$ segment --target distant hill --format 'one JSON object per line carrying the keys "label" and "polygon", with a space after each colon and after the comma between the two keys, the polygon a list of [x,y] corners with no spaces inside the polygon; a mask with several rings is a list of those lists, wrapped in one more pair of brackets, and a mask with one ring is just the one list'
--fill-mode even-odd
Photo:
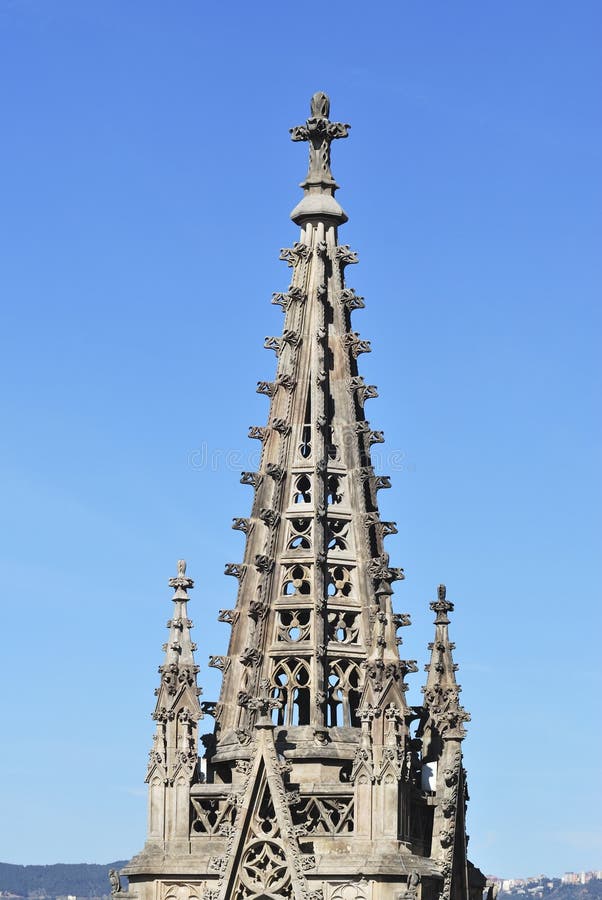
{"label": "distant hill", "polygon": [[[103,897],[110,893],[108,870],[112,868],[119,870],[127,863],[123,860],[102,864],[57,864],[44,866],[36,865],[19,865],[0,863],[0,893],[14,895],[32,900],[42,900],[73,895],[80,897]],[[124,890],[127,886],[127,879],[122,879]]]}
{"label": "distant hill", "polygon": [[602,879],[593,879],[583,884],[571,884],[561,883],[559,879],[552,879],[552,886],[548,887],[546,883],[521,887],[515,887],[508,891],[500,892],[498,900],[509,900],[513,898],[517,900],[602,900]]}
{"label": "distant hill", "polygon": [[565,884],[561,884],[552,888],[548,893],[544,894],[547,900],[602,900],[602,880],[594,879],[582,885],[580,884],[575,885]]}

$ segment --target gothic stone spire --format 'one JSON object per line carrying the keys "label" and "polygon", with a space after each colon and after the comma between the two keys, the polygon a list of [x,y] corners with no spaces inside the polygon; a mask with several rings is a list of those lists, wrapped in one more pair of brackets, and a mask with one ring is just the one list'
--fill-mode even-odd
{"label": "gothic stone spire", "polygon": [[452,653],[456,646],[448,639],[449,614],[455,607],[447,598],[445,585],[439,585],[437,600],[429,604],[435,615],[435,640],[429,645],[431,660],[425,667],[428,674],[424,691],[424,709],[419,733],[423,741],[422,756],[434,782],[436,800],[432,836],[432,855],[441,860],[444,879],[441,897],[446,900],[458,895],[465,896],[468,891],[468,870],[466,864],[465,808],[467,797],[464,770],[462,764],[462,742],[465,736],[464,723],[471,719],[460,703],[459,696],[461,688],[457,683],[455,673],[458,667],[454,662]]}
{"label": "gothic stone spire", "polygon": [[[397,628],[410,620],[393,614],[391,583],[404,578],[402,569],[390,566],[384,538],[396,532],[395,523],[380,521],[377,492],[390,486],[389,477],[373,471],[370,446],[384,440],[382,432],[371,430],[363,405],[376,389],[368,389],[358,371],[358,357],[372,348],[351,326],[351,313],[365,304],[345,282],[345,269],[357,262],[357,253],[338,243],[337,222],[331,210],[313,205],[303,213],[300,240],[280,255],[293,271],[289,288],[272,296],[284,312],[282,335],[267,337],[264,345],[277,353],[275,380],[258,384],[271,401],[266,425],[250,427],[249,436],[263,442],[259,471],[243,473],[241,480],[255,492],[250,517],[234,519],[234,527],[247,535],[244,560],[226,565],[226,572],[238,580],[237,607],[221,614],[233,626],[228,656],[213,656],[210,663],[222,669],[225,678],[216,712],[217,759],[226,758],[249,739],[257,713],[254,701],[261,682],[267,680],[280,705],[273,719],[281,727],[310,727],[313,738],[306,750],[312,753],[330,728],[329,741],[337,742],[341,728],[359,727],[358,710],[364,683],[371,683],[374,694],[382,699],[384,687],[394,681],[398,691],[388,700],[405,709],[404,676],[416,666],[399,660]],[[336,186],[330,171],[330,141],[347,135],[348,126],[329,122],[327,96],[316,93],[307,125],[293,129],[293,139],[310,141],[310,170],[303,186],[307,196],[330,202]]]}
{"label": "gothic stone spire", "polygon": [[430,602],[430,609],[436,613],[435,624],[435,640],[428,645],[431,652],[431,661],[424,667],[428,674],[426,685],[423,689],[425,700],[425,706],[428,711],[431,724],[435,727],[441,736],[449,734],[461,739],[465,736],[464,722],[469,721],[470,717],[460,704],[459,695],[462,689],[457,683],[455,673],[459,667],[454,663],[452,653],[455,646],[449,639],[448,628],[450,622],[448,613],[453,611],[455,605],[446,599],[446,585],[438,585],[438,601]]}
{"label": "gothic stone spire", "polygon": [[[397,527],[379,517],[378,492],[391,486],[389,476],[375,472],[370,448],[385,439],[366,419],[365,406],[378,392],[361,377],[357,360],[372,347],[352,326],[352,316],[365,302],[346,281],[346,270],[359,260],[350,246],[339,243],[337,229],[347,218],[334,196],[337,187],[330,168],[331,141],[347,136],[349,126],[329,121],[329,98],[316,93],[306,123],[291,130],[292,140],[308,142],[310,158],[302,199],[291,216],[300,227],[299,240],[279,254],[290,270],[290,282],[272,295],[285,316],[281,334],[267,337],[264,345],[277,356],[273,380],[259,381],[257,391],[269,399],[267,421],[250,426],[249,437],[262,443],[258,471],[242,473],[241,482],[252,490],[250,513],[233,519],[233,527],[244,534],[244,554],[225,568],[236,584],[236,601],[218,617],[231,628],[228,652],[208,660],[224,674],[219,702],[203,703],[202,710],[215,716],[215,732],[204,736],[206,777],[195,764],[193,749],[200,712],[185,600],[192,584],[182,563],[172,584],[175,606],[157,700],[157,734],[149,771],[149,837],[145,851],[125,869],[137,900],[258,900],[268,897],[289,900],[387,900],[437,897],[443,889],[446,900],[478,900],[484,880],[467,888],[462,803],[457,800],[463,788],[459,736],[445,714],[458,708],[446,617],[451,606],[440,591],[436,636],[424,707],[407,706],[405,676],[416,669],[414,661],[400,660],[397,631],[410,617],[393,611],[393,584],[404,579],[403,569],[391,565],[385,542]],[[436,790],[423,789],[421,773],[430,760],[440,765]],[[411,732],[416,718],[421,724],[416,736]]]}
{"label": "gothic stone spire", "polygon": [[[188,591],[194,587],[194,581],[186,575],[186,561],[178,560],[177,575],[169,580],[169,586],[174,589],[172,618],[167,622],[169,633],[168,641],[163,645],[165,657],[158,671],[161,677],[160,686],[155,692],[157,699],[153,718],[157,725],[150,754],[146,780],[149,784],[149,841],[162,845],[164,840],[179,843],[188,841],[188,794],[190,786],[197,775],[198,755],[198,723],[203,717],[198,698],[201,692],[197,685],[197,674],[199,669],[194,660],[196,645],[192,642],[190,632],[193,625],[187,614]],[[184,794],[187,798],[183,810]]]}

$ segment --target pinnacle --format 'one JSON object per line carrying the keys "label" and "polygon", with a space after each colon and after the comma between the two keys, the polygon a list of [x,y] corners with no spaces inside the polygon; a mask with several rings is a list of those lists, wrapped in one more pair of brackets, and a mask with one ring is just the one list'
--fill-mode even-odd
{"label": "pinnacle", "polygon": [[460,704],[459,697],[461,686],[457,684],[455,673],[458,667],[454,662],[452,652],[456,645],[449,640],[448,628],[449,620],[448,613],[454,609],[454,604],[447,600],[445,585],[438,585],[438,599],[430,603],[430,609],[436,613],[435,624],[435,640],[428,646],[431,650],[431,660],[425,667],[428,674],[426,684],[423,689],[426,709],[431,721],[441,734],[460,739],[464,736],[464,722],[469,721],[470,717]]}
{"label": "pinnacle", "polygon": [[157,699],[153,719],[158,723],[150,755],[147,781],[157,774],[166,783],[180,772],[189,780],[193,779],[197,764],[197,721],[203,717],[198,698],[201,692],[197,685],[196,677],[199,670],[194,659],[195,643],[191,640],[190,631],[193,625],[187,614],[188,591],[194,586],[193,580],[186,575],[186,561],[178,560],[177,575],[169,580],[168,585],[176,590],[172,599],[175,604],[172,617],[167,623],[169,637],[163,648],[165,655],[163,663],[158,670],[161,677],[160,686],[155,692]]}

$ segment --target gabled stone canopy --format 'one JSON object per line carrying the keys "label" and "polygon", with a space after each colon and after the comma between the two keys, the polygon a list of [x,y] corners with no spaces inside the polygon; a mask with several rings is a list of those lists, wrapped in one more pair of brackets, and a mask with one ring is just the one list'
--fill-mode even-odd
{"label": "gabled stone canopy", "polygon": [[[480,897],[485,879],[467,863],[464,817],[465,782],[461,751],[466,716],[459,704],[447,627],[451,605],[439,588],[435,639],[423,707],[408,707],[406,675],[417,671],[416,661],[400,659],[398,629],[410,624],[409,615],[393,611],[393,583],[404,579],[403,569],[391,566],[384,539],[397,528],[379,517],[378,491],[391,487],[389,477],[374,471],[370,446],[385,439],[366,419],[365,405],[378,391],[361,377],[357,359],[372,347],[355,329],[351,314],[365,303],[346,282],[346,268],[358,262],[357,253],[338,241],[338,228],[348,218],[334,197],[337,187],[330,168],[330,142],[348,136],[349,125],[329,121],[329,98],[317,93],[306,124],[291,129],[291,139],[309,144],[309,166],[302,199],[291,215],[300,228],[299,241],[279,254],[290,270],[290,284],[271,298],[285,314],[281,335],[266,338],[265,346],[277,354],[274,380],[258,382],[257,390],[269,398],[267,422],[250,428],[249,437],[263,444],[258,472],[242,472],[241,481],[253,490],[250,515],[232,522],[246,536],[242,561],[227,563],[225,571],[239,582],[235,608],[220,610],[219,619],[232,627],[227,655],[210,656],[209,664],[223,670],[220,700],[199,705],[186,599],[192,583],[182,562],[171,584],[177,590],[156,708],[157,731],[149,765],[149,827],[146,847],[126,868],[132,895],[144,900],[261,900],[392,900],[399,897],[456,900]],[[215,730],[202,738],[206,751],[201,765],[196,758],[196,727],[204,712],[215,717]]]}

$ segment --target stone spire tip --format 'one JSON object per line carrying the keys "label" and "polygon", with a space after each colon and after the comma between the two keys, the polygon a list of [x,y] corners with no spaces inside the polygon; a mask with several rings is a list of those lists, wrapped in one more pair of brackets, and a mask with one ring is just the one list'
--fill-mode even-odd
{"label": "stone spire tip", "polygon": [[350,126],[345,123],[330,122],[330,98],[323,92],[316,92],[312,97],[310,103],[310,116],[304,124],[290,128],[291,139],[296,142],[307,142],[309,146],[309,165],[307,175],[301,186],[306,194],[291,214],[292,220],[301,225],[308,221],[314,220],[329,221],[335,224],[341,224],[347,221],[347,216],[333,196],[338,186],[331,172],[330,155],[330,146],[333,140],[347,137]]}
{"label": "stone spire tip", "polygon": [[185,560],[181,559],[177,561],[177,575],[174,577],[169,579],[168,585],[176,590],[173,600],[186,599],[186,590],[194,588],[194,580],[186,576],[186,571],[187,565]]}

